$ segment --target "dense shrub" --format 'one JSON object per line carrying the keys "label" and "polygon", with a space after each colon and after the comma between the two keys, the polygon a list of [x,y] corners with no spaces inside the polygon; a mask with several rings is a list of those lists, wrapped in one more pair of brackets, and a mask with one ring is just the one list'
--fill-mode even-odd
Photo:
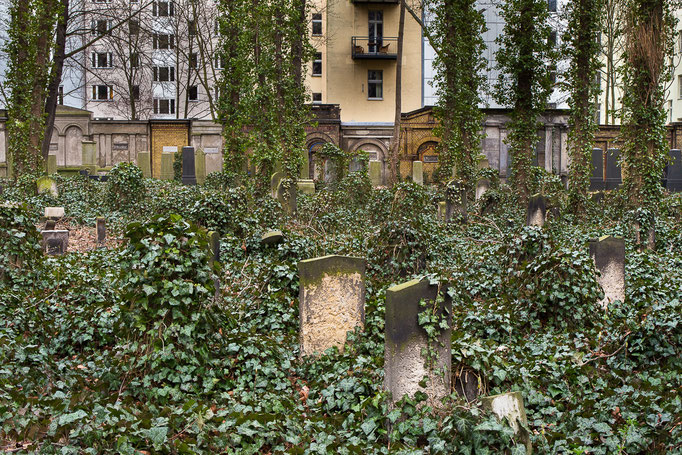
{"label": "dense shrub", "polygon": [[24,282],[29,282],[31,275],[35,272],[43,258],[40,235],[35,226],[38,220],[34,213],[25,204],[11,203],[0,203],[0,285]]}
{"label": "dense shrub", "polygon": [[143,174],[140,168],[133,163],[126,162],[122,162],[113,167],[108,176],[106,195],[108,204],[114,209],[131,208],[134,204],[139,203],[145,194],[145,190]]}

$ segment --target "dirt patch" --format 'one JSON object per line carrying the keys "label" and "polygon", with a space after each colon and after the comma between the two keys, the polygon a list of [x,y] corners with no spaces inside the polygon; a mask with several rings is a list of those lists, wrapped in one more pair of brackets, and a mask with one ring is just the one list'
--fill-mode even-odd
{"label": "dirt patch", "polygon": [[[55,229],[60,230],[69,230],[68,252],[85,252],[93,250],[97,248],[96,239],[96,228],[93,222],[93,226],[77,224],[66,218],[56,221]],[[114,236],[111,232],[107,232],[105,247],[111,249],[116,248],[125,243],[125,238]],[[45,228],[45,223],[40,223],[35,226],[40,231]]]}

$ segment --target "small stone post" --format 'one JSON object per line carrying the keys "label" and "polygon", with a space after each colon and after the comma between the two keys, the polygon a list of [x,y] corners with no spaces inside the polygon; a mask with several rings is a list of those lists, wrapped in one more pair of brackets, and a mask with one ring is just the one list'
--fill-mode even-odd
{"label": "small stone post", "polygon": [[412,164],[412,177],[414,182],[420,185],[423,185],[424,181],[423,180],[423,162],[421,161],[414,161]]}
{"label": "small stone post", "polygon": [[475,194],[475,201],[479,201],[483,195],[487,192],[490,187],[490,181],[487,179],[479,179],[476,185]]}
{"label": "small stone post", "polygon": [[[426,331],[418,324],[418,315],[423,310],[420,306],[420,300],[435,300],[438,292],[438,286],[430,284],[427,279],[416,279],[390,288],[386,291],[384,388],[391,393],[393,402],[400,400],[405,394],[412,396],[419,390],[430,396],[427,402],[431,407],[437,405],[439,400],[449,394],[451,382],[451,300],[447,295],[438,310],[441,315],[445,313],[449,327],[441,332],[437,340],[430,345]],[[422,353],[430,349],[435,352],[436,357],[430,371],[426,365]],[[428,376],[426,387],[421,387],[420,382]]]}
{"label": "small stone post", "polygon": [[49,256],[60,255],[67,253],[68,248],[69,230],[45,230],[41,232],[42,238],[43,249]]}
{"label": "small stone post", "polygon": [[494,413],[500,420],[506,419],[512,429],[519,438],[526,446],[526,455],[532,454],[532,446],[530,440],[530,436],[525,428],[527,425],[527,419],[523,399],[521,392],[511,392],[502,394],[481,398],[481,402],[484,408]]}
{"label": "small stone post", "polygon": [[381,170],[381,161],[369,161],[369,176],[373,187],[377,187],[382,185]]}
{"label": "small stone post", "polygon": [[[150,178],[151,174],[150,153],[146,151],[142,151],[137,153],[137,160],[136,158],[137,165],[142,171],[144,178]],[[163,164],[163,153],[162,155],[162,166]],[[171,170],[172,168],[172,161],[171,163]]]}
{"label": "small stone post", "polygon": [[609,304],[617,300],[624,301],[625,297],[625,246],[623,238],[610,236],[603,236],[598,239],[590,240],[589,245],[590,256],[593,258],[596,267],[600,274],[597,280],[604,292],[604,298],[599,302],[605,310]]}
{"label": "small stone post", "polygon": [[174,180],[174,172],[173,165],[175,157],[175,152],[163,152],[161,156],[161,173],[160,178],[163,180]]}
{"label": "small stone post", "polygon": [[97,248],[104,248],[106,241],[106,221],[104,217],[96,217],[96,223],[97,243],[96,241]]}
{"label": "small stone post", "polygon": [[543,227],[546,219],[546,199],[543,195],[539,194],[535,194],[530,197],[528,204],[527,215],[527,226],[538,226]]}
{"label": "small stone post", "polygon": [[347,331],[353,331],[357,326],[364,327],[365,284],[365,260],[360,258],[332,255],[302,261],[298,263],[300,290],[299,298],[300,332],[299,336],[301,357],[320,354],[330,348],[335,347],[342,351],[344,347]]}
{"label": "small stone post", "polygon": [[188,146],[182,146],[182,181],[183,185],[188,185],[193,186],[197,184],[195,169],[195,154],[194,147]]}

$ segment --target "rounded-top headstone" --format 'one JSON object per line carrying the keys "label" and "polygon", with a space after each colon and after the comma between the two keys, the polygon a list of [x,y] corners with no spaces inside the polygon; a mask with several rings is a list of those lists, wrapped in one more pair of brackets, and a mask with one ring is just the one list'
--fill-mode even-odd
{"label": "rounded-top headstone", "polygon": [[43,176],[38,178],[36,182],[37,190],[38,194],[48,193],[53,197],[58,197],[57,183],[54,179],[48,176]]}
{"label": "rounded-top headstone", "polygon": [[280,243],[283,239],[283,235],[282,231],[278,230],[272,230],[263,234],[261,238],[261,244],[268,245],[272,245]]}
{"label": "rounded-top headstone", "polygon": [[605,236],[589,241],[589,247],[590,255],[593,259],[596,267],[600,274],[597,279],[604,292],[604,298],[599,302],[604,309],[611,303],[617,300],[624,301],[625,297],[625,248],[624,239],[620,237]]}

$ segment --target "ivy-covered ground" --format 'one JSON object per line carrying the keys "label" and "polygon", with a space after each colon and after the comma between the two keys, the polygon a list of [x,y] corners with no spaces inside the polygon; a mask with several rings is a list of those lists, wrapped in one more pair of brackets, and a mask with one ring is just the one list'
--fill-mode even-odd
{"label": "ivy-covered ground", "polygon": [[[403,182],[392,190],[371,188],[366,175],[352,174],[331,188],[298,199],[298,215],[288,218],[272,198],[248,182],[247,188],[229,184],[222,175],[211,175],[204,187],[184,187],[176,183],[141,179],[136,168],[121,166],[106,184],[79,177],[59,179],[59,197],[35,196],[30,179],[5,187],[2,198],[21,205],[0,207],[0,451],[11,453],[226,453],[231,454],[326,453],[525,453],[510,427],[453,392],[437,411],[418,404],[424,397],[402,400],[393,410],[382,387],[385,290],[391,285],[424,275],[450,282],[453,295],[453,382],[465,374],[475,378],[485,394],[522,391],[535,453],[608,454],[682,453],[682,198],[667,196],[656,220],[656,251],[638,251],[632,243],[631,219],[646,214],[623,211],[618,194],[609,195],[601,204],[589,203],[582,217],[572,215],[558,181],[546,175],[541,182],[553,208],[544,229],[525,227],[525,211],[497,181],[482,203],[469,206],[469,223],[441,223],[437,218],[438,191]],[[357,255],[367,259],[366,330],[350,334],[345,353],[329,352],[318,358],[299,359],[297,261],[329,254]],[[94,226],[95,216],[107,216],[110,235],[127,238],[123,246],[44,258],[35,226],[45,206],[64,206],[70,223]],[[603,311],[597,303],[601,295],[586,242],[605,233],[626,237],[626,300]],[[222,233],[222,264],[211,263],[206,232],[196,224]],[[274,247],[260,244],[261,234],[272,228],[284,230],[284,242]],[[221,293],[214,301],[213,274],[221,276]]]}

